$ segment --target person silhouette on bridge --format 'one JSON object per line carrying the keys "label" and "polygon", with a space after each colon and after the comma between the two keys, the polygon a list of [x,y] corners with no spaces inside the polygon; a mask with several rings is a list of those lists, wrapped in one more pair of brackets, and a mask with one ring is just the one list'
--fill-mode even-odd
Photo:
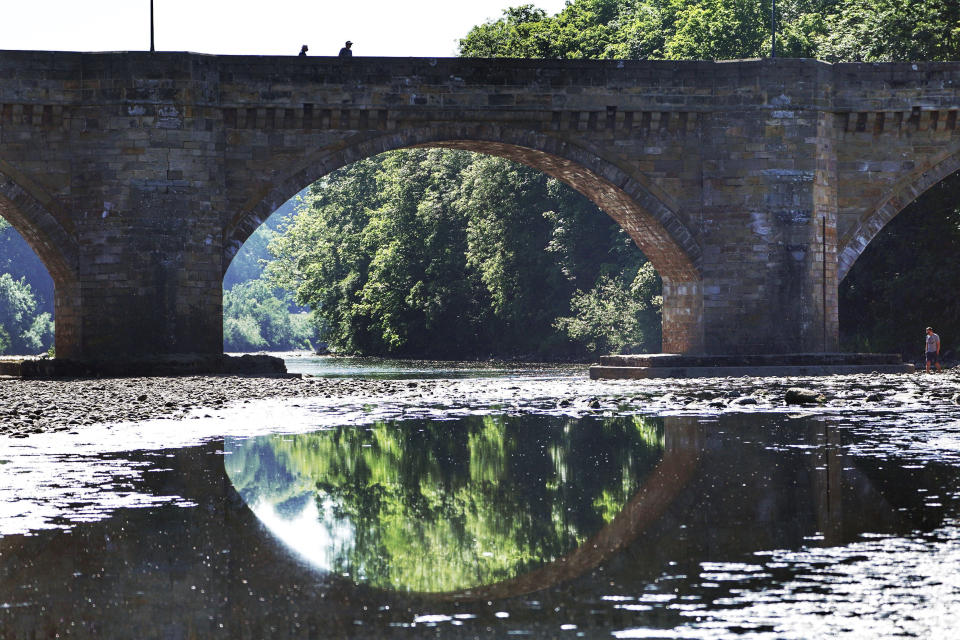
{"label": "person silhouette on bridge", "polygon": [[300,53],[299,51],[299,56],[306,56],[309,49],[308,50],[308,45],[304,44],[301,48]]}
{"label": "person silhouette on bridge", "polygon": [[941,342],[938,334],[934,333],[931,327],[926,327],[925,353],[926,359],[925,368],[928,373],[930,370],[931,361],[934,363],[937,371],[941,371],[941,365],[939,361],[939,357]]}
{"label": "person silhouette on bridge", "polygon": [[352,52],[351,47],[353,43],[349,40],[345,42],[345,46],[340,49],[338,56],[341,58],[352,58]]}

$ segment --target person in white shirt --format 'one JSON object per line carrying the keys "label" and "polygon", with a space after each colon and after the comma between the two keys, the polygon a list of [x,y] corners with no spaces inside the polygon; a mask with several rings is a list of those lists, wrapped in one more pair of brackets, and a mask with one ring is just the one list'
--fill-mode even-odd
{"label": "person in white shirt", "polygon": [[926,340],[925,344],[926,360],[926,372],[930,371],[931,362],[935,365],[937,371],[941,371],[941,365],[939,361],[939,357],[941,342],[938,334],[934,333],[932,327],[926,327]]}

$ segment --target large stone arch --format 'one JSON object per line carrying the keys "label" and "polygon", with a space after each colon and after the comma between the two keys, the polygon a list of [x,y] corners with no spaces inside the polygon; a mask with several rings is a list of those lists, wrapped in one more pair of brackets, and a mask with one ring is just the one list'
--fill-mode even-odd
{"label": "large stone arch", "polygon": [[504,157],[528,165],[564,182],[587,197],[623,227],[656,268],[664,282],[663,333],[663,352],[698,353],[703,347],[701,249],[695,237],[677,215],[678,208],[669,197],[642,176],[629,172],[597,150],[546,134],[492,125],[451,125],[398,130],[388,134],[355,136],[334,147],[323,148],[303,159],[298,168],[274,183],[263,198],[232,218],[223,232],[224,272],[244,241],[286,200],[301,189],[327,174],[350,163],[391,150],[416,147],[439,147],[460,149]]}
{"label": "large stone arch", "polygon": [[56,332],[55,343],[57,356],[61,358],[71,358],[79,356],[80,340],[80,290],[77,271],[78,259],[78,248],[75,238],[60,223],[57,216],[51,212],[51,207],[56,207],[54,200],[33,186],[28,191],[11,176],[7,168],[0,164],[0,214],[15,230],[19,232],[47,269],[54,283]]}
{"label": "large stone arch", "polygon": [[942,154],[936,160],[892,185],[888,191],[862,215],[857,224],[841,237],[838,244],[838,282],[841,282],[868,245],[892,219],[927,190],[955,172],[960,171],[960,147]]}

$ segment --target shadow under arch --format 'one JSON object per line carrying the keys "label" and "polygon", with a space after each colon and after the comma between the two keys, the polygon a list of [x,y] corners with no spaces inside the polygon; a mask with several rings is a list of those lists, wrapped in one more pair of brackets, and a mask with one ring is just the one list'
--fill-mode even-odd
{"label": "shadow under arch", "polygon": [[[53,281],[56,329],[55,334],[55,346],[58,357],[69,358],[77,356],[79,351],[79,337],[77,328],[80,291],[77,275],[78,251],[76,240],[61,224],[58,218],[39,200],[4,171],[4,167],[0,165],[0,215],[19,233],[45,266]],[[52,198],[43,198],[48,202],[53,203]]]}
{"label": "shadow under arch", "polygon": [[954,173],[960,170],[960,147],[943,154],[931,167],[910,174],[892,186],[868,211],[853,228],[840,239],[838,245],[838,269],[837,278],[840,283],[866,248],[891,220],[926,191]]}
{"label": "shadow under arch", "polygon": [[398,130],[387,135],[355,136],[334,147],[326,147],[305,158],[298,169],[275,183],[264,197],[235,215],[223,231],[224,273],[245,240],[282,204],[293,194],[332,171],[362,159],[397,149],[437,147],[464,150],[502,157],[524,164],[562,181],[589,199],[621,226],[650,261],[663,280],[663,352],[698,353],[703,347],[701,248],[693,235],[676,213],[678,207],[663,193],[640,177],[628,173],[600,153],[545,134],[507,127],[452,124],[448,126]]}

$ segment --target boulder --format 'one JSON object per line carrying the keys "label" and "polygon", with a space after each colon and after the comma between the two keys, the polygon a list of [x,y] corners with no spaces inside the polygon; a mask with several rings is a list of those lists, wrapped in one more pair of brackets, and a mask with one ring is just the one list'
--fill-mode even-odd
{"label": "boulder", "polygon": [[785,399],[786,405],[795,405],[816,404],[824,401],[825,397],[815,391],[799,388],[791,388],[786,391]]}

